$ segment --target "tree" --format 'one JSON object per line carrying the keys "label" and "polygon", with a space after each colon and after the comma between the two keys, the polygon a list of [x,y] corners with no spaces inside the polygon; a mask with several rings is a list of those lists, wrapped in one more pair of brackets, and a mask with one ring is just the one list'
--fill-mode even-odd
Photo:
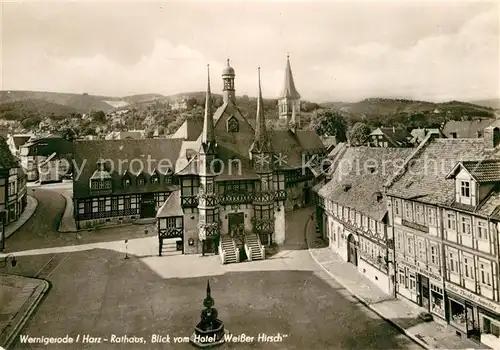
{"label": "tree", "polygon": [[186,105],[188,110],[189,110],[195,107],[198,103],[197,99],[193,97],[192,97],[188,99],[187,98]]}
{"label": "tree", "polygon": [[370,129],[366,124],[361,122],[357,122],[348,133],[348,137],[351,144],[357,146],[361,145],[367,139],[370,134]]}
{"label": "tree", "polygon": [[62,138],[69,141],[73,141],[75,140],[77,136],[74,130],[70,128],[64,128],[61,132],[61,134]]}
{"label": "tree", "polygon": [[308,130],[314,130],[320,136],[336,136],[337,142],[345,142],[346,140],[347,124],[344,118],[337,112],[333,110],[329,109],[321,109],[313,112],[313,114]]}
{"label": "tree", "polygon": [[91,113],[91,119],[97,123],[102,124],[106,123],[106,117],[105,113],[101,110],[97,111],[92,111]]}

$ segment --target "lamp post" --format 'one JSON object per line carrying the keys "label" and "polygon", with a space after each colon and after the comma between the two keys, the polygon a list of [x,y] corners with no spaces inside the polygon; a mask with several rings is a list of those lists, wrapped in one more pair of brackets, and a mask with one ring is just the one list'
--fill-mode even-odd
{"label": "lamp post", "polygon": [[128,252],[128,239],[125,239],[125,259],[129,259]]}
{"label": "lamp post", "polygon": [[3,251],[5,248],[5,238],[6,240],[5,233],[5,225],[4,220],[5,216],[5,212],[0,212],[0,231],[1,229],[0,236],[0,251]]}
{"label": "lamp post", "polygon": [[2,261],[0,261],[0,268],[5,268],[10,260],[12,267],[14,267],[17,265],[17,261],[15,256],[12,254],[8,254],[8,255],[4,257]]}

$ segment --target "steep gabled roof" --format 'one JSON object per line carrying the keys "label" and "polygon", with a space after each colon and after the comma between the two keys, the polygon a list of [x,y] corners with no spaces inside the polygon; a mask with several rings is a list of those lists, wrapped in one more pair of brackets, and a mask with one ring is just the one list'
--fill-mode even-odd
{"label": "steep gabled roof", "polygon": [[360,147],[346,147],[345,153],[337,153],[340,157],[337,162],[337,166],[331,175],[332,179],[317,192],[321,197],[347,207],[352,208],[380,222],[387,213],[386,202],[378,196],[383,190],[384,181],[388,176],[392,176],[405,159],[411,154],[412,149],[408,148],[383,148],[362,146]]}
{"label": "steep gabled roof", "polygon": [[161,218],[177,216],[183,216],[183,211],[181,205],[181,190],[176,190],[171,193],[167,199],[163,204],[158,210],[156,216],[157,218]]}
{"label": "steep gabled roof", "polygon": [[457,163],[457,164],[446,177],[447,179],[454,178],[459,169],[464,168],[476,182],[480,183],[491,182],[500,182],[500,160],[496,159],[491,159],[489,160],[465,161]]}
{"label": "steep gabled roof", "polygon": [[448,137],[451,137],[454,132],[457,138],[478,138],[478,132],[482,133],[486,127],[490,126],[495,120],[491,119],[477,119],[479,120],[463,121],[448,121],[443,128],[443,134]]}
{"label": "steep gabled roof", "polygon": [[19,164],[17,160],[11,152],[8,146],[6,139],[2,136],[0,136],[0,169],[8,169],[15,168],[19,167]]}
{"label": "steep gabled roof", "polygon": [[383,127],[379,127],[370,134],[370,136],[381,135],[385,135],[386,137],[394,146],[399,147],[408,145],[409,141],[411,140],[412,136],[406,129],[402,128]]}
{"label": "steep gabled roof", "polygon": [[[421,145],[420,148],[410,160],[405,170],[394,180],[388,181],[387,194],[404,199],[416,199],[420,202],[451,207],[455,201],[455,180],[448,176],[450,172],[458,163],[467,164],[468,171],[475,173],[474,167],[482,160],[485,164],[485,174],[480,174],[482,170],[481,166],[476,167],[480,172],[476,174],[479,178],[488,177],[489,171],[496,169],[496,161],[500,155],[500,149],[487,150],[483,138],[434,138]],[[474,210],[481,215],[490,215],[492,210],[496,208],[495,203],[487,203],[498,197],[495,195],[490,195]]]}
{"label": "steep gabled roof", "polygon": [[295,85],[291,68],[289,57],[287,57],[287,61],[286,65],[285,72],[284,86],[279,96],[279,98],[299,99],[301,97],[296,88]]}
{"label": "steep gabled roof", "polygon": [[140,193],[168,190],[172,187],[164,183],[164,175],[160,176],[158,184],[147,183],[139,187],[134,185],[133,180],[130,186],[126,187],[121,186],[124,174],[129,174],[132,179],[143,171],[146,177],[158,169],[165,170],[171,166],[175,167],[181,148],[182,140],[176,139],[140,139],[138,140],[113,140],[79,141],[74,142],[74,154],[75,170],[73,188],[74,198],[84,198],[90,196],[89,181],[96,170],[99,161],[105,160],[105,169],[113,180],[113,194]]}

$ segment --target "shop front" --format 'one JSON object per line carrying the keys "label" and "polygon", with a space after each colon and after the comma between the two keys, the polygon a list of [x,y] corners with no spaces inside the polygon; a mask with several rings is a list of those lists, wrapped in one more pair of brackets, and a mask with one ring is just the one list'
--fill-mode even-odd
{"label": "shop front", "polygon": [[447,282],[445,286],[448,311],[448,320],[449,324],[457,329],[463,335],[493,348],[500,348],[500,305],[496,302],[489,300],[470,291],[466,290],[451,283]]}
{"label": "shop front", "polygon": [[399,262],[397,267],[398,271],[398,286],[397,290],[399,294],[419,305],[427,310],[434,315],[439,317],[445,320],[445,308],[443,290],[443,281],[442,277],[429,271],[403,261]]}

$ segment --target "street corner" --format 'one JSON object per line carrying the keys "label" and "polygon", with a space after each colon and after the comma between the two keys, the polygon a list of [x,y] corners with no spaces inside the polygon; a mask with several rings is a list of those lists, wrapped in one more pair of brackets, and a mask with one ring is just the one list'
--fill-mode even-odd
{"label": "street corner", "polygon": [[13,343],[26,323],[33,314],[45,295],[49,291],[50,287],[49,282],[45,280],[13,275],[9,275],[0,273],[0,285],[1,289],[0,298],[3,301],[0,304],[0,315],[5,316],[1,318],[9,320],[5,322],[0,322],[0,348],[8,349]]}

